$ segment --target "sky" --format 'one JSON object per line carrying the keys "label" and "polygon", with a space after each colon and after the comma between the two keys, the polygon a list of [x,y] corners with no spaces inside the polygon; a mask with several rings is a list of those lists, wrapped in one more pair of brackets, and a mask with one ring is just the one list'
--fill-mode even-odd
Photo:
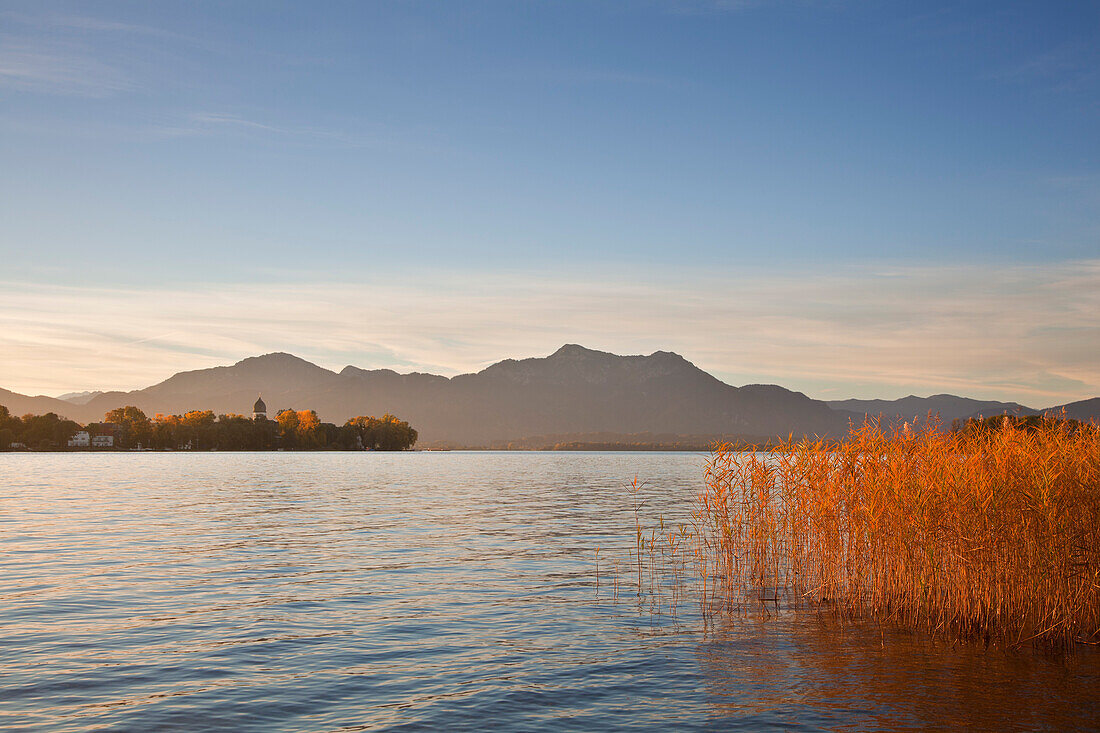
{"label": "sky", "polygon": [[673,350],[731,384],[778,383],[822,399],[886,398],[947,392],[1042,407],[1100,395],[1100,5],[1087,3],[638,0],[472,2],[0,2],[0,387],[30,394],[145,387],[182,370],[220,365],[269,351],[287,351],[320,364],[458,374],[507,358],[547,355],[566,342],[622,354]]}

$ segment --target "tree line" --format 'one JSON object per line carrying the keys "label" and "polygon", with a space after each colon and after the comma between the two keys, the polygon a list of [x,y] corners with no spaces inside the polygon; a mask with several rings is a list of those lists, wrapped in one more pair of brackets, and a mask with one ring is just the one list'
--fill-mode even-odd
{"label": "tree line", "polygon": [[49,447],[64,446],[72,435],[82,428],[78,423],[58,416],[54,412],[43,415],[25,415],[21,417],[11,416],[7,407],[0,405],[0,449],[5,449],[13,443],[22,444],[29,447]]}
{"label": "tree line", "polygon": [[418,433],[409,423],[389,414],[380,417],[360,416],[350,419],[340,426],[322,421],[314,410],[281,410],[273,421],[262,418],[254,420],[238,414],[217,415],[209,410],[190,411],[182,415],[155,415],[152,419],[136,406],[119,407],[106,413],[103,422],[82,425],[54,414],[13,416],[0,404],[0,451],[14,444],[40,449],[63,448],[76,432],[86,430],[91,435],[113,435],[116,447],[168,450],[406,450],[416,444]]}
{"label": "tree line", "polygon": [[1026,416],[1004,414],[983,418],[969,418],[962,424],[957,420],[953,421],[952,430],[956,432],[962,431],[970,433],[976,433],[1000,430],[1008,427],[1029,432],[1035,432],[1045,427],[1055,424],[1070,432],[1076,432],[1084,425],[1080,421],[1064,417],[1064,410],[1062,415],[1053,414],[1045,414]]}

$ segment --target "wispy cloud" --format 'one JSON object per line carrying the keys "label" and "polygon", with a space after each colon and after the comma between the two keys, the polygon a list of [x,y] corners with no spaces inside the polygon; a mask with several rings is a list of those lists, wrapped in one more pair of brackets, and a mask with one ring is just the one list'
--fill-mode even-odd
{"label": "wispy cloud", "polygon": [[32,14],[12,12],[0,12],[0,17],[9,23],[40,30],[56,31],[66,29],[83,32],[117,33],[181,38],[180,34],[151,26],[121,22],[82,15],[49,13],[45,14]]}
{"label": "wispy cloud", "polygon": [[1100,57],[1095,48],[1081,43],[1066,43],[1037,54],[1032,55],[993,73],[991,77],[1002,82],[1035,86],[1052,92],[1069,94],[1094,90],[1100,82],[1100,72],[1097,68]]}
{"label": "wispy cloud", "polygon": [[226,127],[284,134],[301,134],[302,132],[315,133],[315,131],[296,130],[258,122],[244,118],[238,115],[219,113],[202,112],[190,114],[188,118],[194,129],[209,129],[221,127]]}
{"label": "wispy cloud", "polygon": [[235,113],[210,111],[198,111],[181,115],[176,118],[141,128],[140,133],[153,138],[198,138],[210,136],[235,136],[256,138],[280,138],[281,144],[293,139],[300,144],[352,148],[384,147],[390,150],[402,148],[415,149],[439,148],[439,143],[431,139],[432,134],[423,130],[413,130],[357,121],[355,133],[344,132],[336,126],[328,127],[269,122],[257,116],[247,116]]}
{"label": "wispy cloud", "polygon": [[346,364],[452,374],[477,370],[500,358],[545,354],[570,341],[624,354],[672,349],[734,384],[767,380],[819,395],[880,396],[947,391],[1007,399],[1044,406],[1100,394],[1100,260],[1039,267],[861,270],[814,276],[653,276],[642,281],[580,281],[542,277],[431,276],[403,281],[379,279],[357,285],[343,283],[201,286],[186,290],[66,288],[8,283],[0,296],[0,385],[20,391],[60,393],[72,389],[145,386],[180,370],[230,363],[251,354],[287,350],[336,369]]}
{"label": "wispy cloud", "polygon": [[253,133],[292,137],[311,138],[356,146],[365,145],[366,141],[334,130],[310,126],[293,126],[263,122],[237,114],[218,112],[194,112],[186,115],[179,123],[159,126],[153,129],[153,133],[171,136],[190,136],[220,134],[235,132],[244,134]]}
{"label": "wispy cloud", "polygon": [[6,32],[0,37],[0,88],[54,95],[99,98],[135,89],[138,85],[133,71],[141,65],[149,48],[163,46],[166,40],[192,40],[176,32],[149,26],[75,14],[0,12]]}
{"label": "wispy cloud", "polygon": [[0,38],[0,86],[13,90],[82,97],[105,97],[134,88],[135,84],[127,74],[83,49],[72,44],[56,43],[46,46],[17,41],[9,37]]}

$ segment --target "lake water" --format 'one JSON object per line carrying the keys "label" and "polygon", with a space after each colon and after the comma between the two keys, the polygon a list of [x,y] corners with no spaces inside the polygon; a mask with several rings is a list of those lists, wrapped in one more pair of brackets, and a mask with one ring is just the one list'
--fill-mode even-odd
{"label": "lake water", "polygon": [[[833,621],[810,610],[703,617],[689,601],[674,614],[657,614],[622,587],[615,599],[608,563],[633,542],[633,514],[625,484],[636,475],[647,482],[645,516],[684,517],[701,480],[702,455],[681,453],[416,453],[0,454],[0,728],[7,730],[198,730],[715,729],[1085,729],[1100,726],[1100,659],[1090,648],[1070,659],[930,641],[923,636]],[[601,547],[603,583],[595,589],[595,548]]]}

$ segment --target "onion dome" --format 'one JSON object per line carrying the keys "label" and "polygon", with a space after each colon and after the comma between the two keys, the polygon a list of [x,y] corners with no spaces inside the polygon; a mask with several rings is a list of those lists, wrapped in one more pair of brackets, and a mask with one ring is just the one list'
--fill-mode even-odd
{"label": "onion dome", "polygon": [[253,412],[256,413],[266,413],[266,406],[262,399],[259,396],[254,405]]}

